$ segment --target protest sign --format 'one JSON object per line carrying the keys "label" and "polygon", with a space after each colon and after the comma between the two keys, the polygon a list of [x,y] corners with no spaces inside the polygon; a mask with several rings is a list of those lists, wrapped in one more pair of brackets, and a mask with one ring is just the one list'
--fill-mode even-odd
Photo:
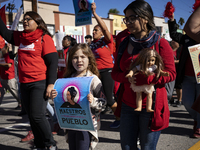
{"label": "protest sign", "polygon": [[92,18],[91,3],[95,2],[93,1],[95,0],[73,0],[74,7],[75,13],[75,25],[78,26],[92,24]]}
{"label": "protest sign", "polygon": [[91,80],[92,82],[93,77],[75,77],[73,78],[65,78],[56,80],[54,87],[58,93],[57,97],[54,100],[55,108],[59,124],[61,128],[76,130],[90,131],[94,131],[94,127],[91,115],[90,107],[89,106],[89,102],[87,99],[87,95],[89,94],[90,90]]}
{"label": "protest sign", "polygon": [[59,31],[55,33],[56,47],[58,54],[58,67],[66,67],[65,56],[64,55],[64,51],[62,47],[62,41],[64,37],[64,32],[59,32]]}
{"label": "protest sign", "polygon": [[199,85],[200,81],[200,44],[196,44],[198,45],[195,45],[188,47],[192,62],[193,66],[196,79],[196,80]]}

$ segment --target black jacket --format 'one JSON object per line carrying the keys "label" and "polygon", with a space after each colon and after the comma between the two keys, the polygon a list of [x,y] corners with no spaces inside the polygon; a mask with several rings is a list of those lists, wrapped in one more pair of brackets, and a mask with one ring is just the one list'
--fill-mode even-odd
{"label": "black jacket", "polygon": [[169,33],[171,38],[175,41],[182,45],[182,50],[180,56],[179,63],[177,67],[178,67],[177,70],[177,74],[176,79],[175,88],[180,85],[183,81],[185,74],[185,68],[186,62],[188,58],[189,56],[190,58],[190,56],[189,52],[188,47],[196,44],[198,43],[185,34],[179,33],[177,31],[177,27],[176,20],[172,21],[168,21]]}

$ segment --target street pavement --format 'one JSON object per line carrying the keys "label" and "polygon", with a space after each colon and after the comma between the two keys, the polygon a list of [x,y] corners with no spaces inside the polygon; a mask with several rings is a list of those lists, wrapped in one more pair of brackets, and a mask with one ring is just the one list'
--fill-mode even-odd
{"label": "street pavement", "polygon": [[[27,133],[30,129],[29,123],[28,119],[26,115],[22,117],[16,115],[21,111],[13,109],[18,105],[16,101],[8,92],[4,98],[3,102],[0,106],[0,150],[25,150],[30,149],[33,143],[32,141],[23,143],[19,141],[24,138]],[[169,106],[170,110],[170,123],[168,128],[163,130],[159,139],[157,147],[157,150],[187,150],[195,144],[199,142],[200,139],[192,138],[193,126],[193,121],[185,110],[184,106],[178,107]],[[96,150],[121,150],[120,144],[120,140],[119,129],[110,129],[109,126],[114,120],[113,114],[101,114],[101,129],[99,132],[99,139],[100,141],[95,149]],[[65,139],[63,135],[63,131],[61,130],[58,135],[54,135],[54,139],[56,140],[59,150],[68,150],[68,145],[65,141]],[[199,150],[200,146],[193,149],[189,150]],[[53,105],[52,101],[49,102]],[[51,119],[50,122],[51,124]]]}

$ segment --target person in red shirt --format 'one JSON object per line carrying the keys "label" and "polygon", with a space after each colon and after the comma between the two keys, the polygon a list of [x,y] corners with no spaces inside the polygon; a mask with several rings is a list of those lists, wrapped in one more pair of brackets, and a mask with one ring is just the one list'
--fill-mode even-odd
{"label": "person in red shirt", "polygon": [[7,42],[12,44],[18,46],[18,69],[21,94],[23,105],[27,113],[29,118],[32,131],[34,135],[34,149],[42,149],[55,150],[57,149],[56,144],[52,135],[50,125],[45,115],[47,106],[48,99],[53,88],[55,80],[57,79],[57,75],[58,55],[53,41],[51,35],[47,29],[47,26],[39,14],[32,11],[30,11],[25,13],[22,20],[24,29],[23,31],[18,31],[8,30],[1,18],[0,21],[0,34]]}
{"label": "person in red shirt", "polygon": [[[1,59],[0,66],[0,70],[1,82],[3,90],[8,90],[18,102],[18,106],[15,108],[21,108],[21,101],[18,94],[18,87],[17,80],[15,78],[14,61],[13,59],[10,59],[8,51],[8,47],[6,43],[5,45],[1,50],[2,54],[2,58],[0,58]],[[0,105],[4,96],[5,92],[4,91],[1,95],[0,102]]]}
{"label": "person in red shirt", "polygon": [[[169,124],[169,111],[168,104],[167,95],[165,87],[165,83],[175,80],[176,74],[174,61],[173,52],[168,42],[164,39],[160,37],[159,33],[156,32],[156,28],[154,22],[153,16],[153,12],[151,6],[145,1],[136,0],[131,3],[124,9],[125,17],[123,20],[131,34],[128,36],[120,43],[117,56],[111,75],[114,80],[124,84],[124,89],[122,97],[122,101],[120,121],[120,134],[121,148],[124,150],[133,149],[137,149],[137,139],[139,135],[140,141],[141,149],[147,149],[156,150],[156,146],[162,129],[167,128]],[[145,48],[149,48],[154,49],[159,53],[163,60],[164,64],[164,71],[169,73],[169,76],[156,79],[156,74],[147,77],[143,73],[139,73],[132,78],[125,78],[129,71],[130,64],[135,61],[140,51]],[[130,87],[130,83],[134,83],[138,86],[146,84],[155,84],[156,88],[156,93],[155,98],[155,102],[154,113],[146,112],[146,102],[147,96],[144,94],[142,94],[142,111],[138,112],[134,111],[136,107],[136,93]]]}
{"label": "person in red shirt", "polygon": [[111,76],[111,74],[113,66],[113,42],[113,37],[110,32],[109,32],[107,27],[103,20],[97,15],[96,10],[96,4],[94,3],[92,3],[91,7],[93,15],[96,20],[98,24],[98,25],[95,26],[93,30],[93,39],[94,39],[90,45],[91,50],[92,50],[96,60],[97,66],[98,69],[100,73],[100,77],[103,87],[107,101],[108,106],[112,109],[113,112],[115,112],[117,105],[117,104],[113,97],[114,81]]}
{"label": "person in red shirt", "polygon": [[[62,42],[63,50],[64,54],[65,62],[67,62],[68,54],[71,48],[76,44],[77,44],[76,39],[75,39],[70,36],[66,35],[63,39]],[[58,69],[57,76],[59,78],[63,78],[63,75],[65,71],[65,67],[59,67],[58,65]]]}

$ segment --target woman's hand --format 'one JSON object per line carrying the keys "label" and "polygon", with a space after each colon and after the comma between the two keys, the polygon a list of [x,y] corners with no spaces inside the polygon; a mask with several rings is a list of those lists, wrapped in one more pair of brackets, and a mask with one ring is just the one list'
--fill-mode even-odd
{"label": "woman's hand", "polygon": [[91,93],[91,91],[87,96],[87,100],[90,102],[88,103],[92,103],[94,99],[94,97]]}
{"label": "woman's hand", "polygon": [[169,18],[170,21],[174,21],[174,13],[173,13],[171,18]]}
{"label": "woman's hand", "polygon": [[135,74],[131,69],[130,72],[124,77],[128,78],[128,80],[131,84],[135,84],[136,83],[136,79],[135,75],[136,75],[140,72],[137,71]]}
{"label": "woman's hand", "polygon": [[93,3],[91,3],[91,8],[93,16],[95,12],[96,14],[96,5],[93,1]]}
{"label": "woman's hand", "polygon": [[50,96],[51,94],[50,98],[53,100],[58,94],[56,90],[54,89],[53,88],[51,92]]}
{"label": "woman's hand", "polygon": [[134,73],[133,70],[128,71],[130,72],[125,76],[127,78],[132,77]]}
{"label": "woman's hand", "polygon": [[129,82],[132,84],[135,84],[136,83],[136,79],[134,75],[132,77],[128,76],[130,77],[127,77]]}
{"label": "woman's hand", "polygon": [[47,86],[46,93],[46,97],[49,98],[50,98],[51,94],[52,89],[53,91],[54,84],[50,84]]}

